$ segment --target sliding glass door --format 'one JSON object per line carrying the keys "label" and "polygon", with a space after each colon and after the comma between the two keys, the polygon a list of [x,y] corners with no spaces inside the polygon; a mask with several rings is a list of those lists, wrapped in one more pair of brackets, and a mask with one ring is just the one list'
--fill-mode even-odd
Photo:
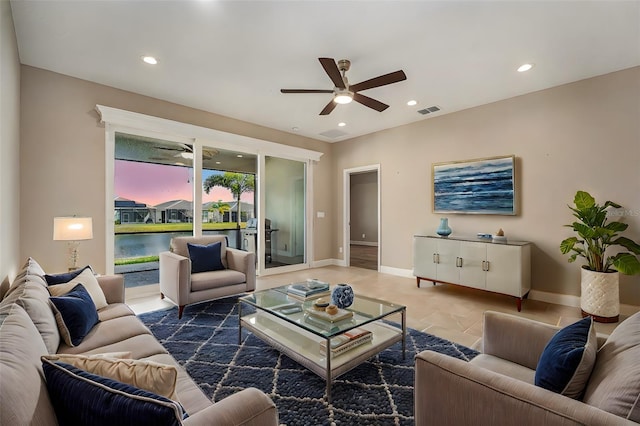
{"label": "sliding glass door", "polygon": [[306,163],[277,157],[266,156],[264,162],[264,269],[305,264],[307,260],[306,245],[306,199]]}

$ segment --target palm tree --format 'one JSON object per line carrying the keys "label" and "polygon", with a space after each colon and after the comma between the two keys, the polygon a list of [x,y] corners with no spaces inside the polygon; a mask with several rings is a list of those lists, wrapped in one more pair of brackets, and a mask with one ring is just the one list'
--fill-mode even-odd
{"label": "palm tree", "polygon": [[240,199],[242,194],[246,192],[253,192],[255,189],[255,176],[251,174],[247,174],[231,172],[225,172],[222,174],[210,175],[203,183],[203,188],[206,194],[209,194],[211,188],[218,186],[228,189],[233,195],[237,202],[237,245],[240,249],[241,238],[240,234],[241,222],[241,208]]}

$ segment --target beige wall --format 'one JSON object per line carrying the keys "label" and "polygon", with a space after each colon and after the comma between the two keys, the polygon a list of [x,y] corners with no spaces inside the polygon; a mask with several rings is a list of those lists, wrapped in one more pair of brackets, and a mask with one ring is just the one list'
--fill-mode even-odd
{"label": "beige wall", "polygon": [[[571,212],[567,208],[577,190],[588,190],[600,203],[610,199],[623,205],[629,213],[623,219],[631,225],[627,237],[640,241],[640,67],[626,70],[438,117],[368,135],[334,145],[333,176],[340,176],[344,169],[380,162],[381,184],[381,266],[412,269],[412,235],[417,234],[433,234],[443,216],[431,212],[431,163],[513,154],[517,156],[517,173],[521,212],[518,216],[447,215],[454,234],[472,236],[479,232],[493,233],[502,227],[509,239],[532,241],[533,290],[579,296],[579,266],[569,264],[558,248],[560,241],[572,233],[562,225],[572,222]],[[620,289],[622,303],[640,305],[640,276],[630,277],[622,276]],[[334,212],[337,222],[333,230],[336,242],[342,239],[342,182],[334,181]],[[340,258],[337,243],[333,249],[333,257]]]}
{"label": "beige wall", "polygon": [[0,281],[13,279],[21,262],[19,255],[20,242],[19,235],[20,219],[21,215],[18,207],[20,203],[19,188],[19,161],[20,139],[19,127],[20,95],[20,66],[10,4],[8,1],[0,1],[0,141]]}
{"label": "beige wall", "polygon": [[[94,109],[98,104],[225,131],[284,144],[326,152],[313,171],[320,182],[331,182],[329,165],[331,146],[326,143],[197,110],[28,66],[22,66],[20,185],[21,196],[20,211],[22,218],[20,233],[22,242],[21,257],[34,256],[48,271],[60,271],[66,268],[66,244],[52,241],[52,229],[53,217],[73,214],[91,216],[94,222],[94,239],[80,242],[80,264],[90,263],[100,272],[105,271],[105,132]],[[315,259],[322,259],[330,255],[332,220],[328,218],[316,221]],[[330,193],[321,189],[314,192],[315,207],[327,211],[331,203]]]}

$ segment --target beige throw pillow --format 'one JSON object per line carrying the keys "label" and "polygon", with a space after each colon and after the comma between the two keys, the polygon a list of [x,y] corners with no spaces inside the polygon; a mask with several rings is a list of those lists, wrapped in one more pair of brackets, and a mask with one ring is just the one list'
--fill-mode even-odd
{"label": "beige throw pillow", "polygon": [[84,271],[67,283],[47,286],[52,296],[61,296],[69,292],[78,284],[82,284],[86,289],[95,305],[97,310],[105,307],[108,305],[105,298],[104,293],[97,280],[90,268],[86,268]]}
{"label": "beige throw pillow", "polygon": [[[178,373],[176,367],[147,360],[126,359],[111,357],[107,354],[85,355],[61,354],[54,354],[42,357],[54,362],[57,361],[69,364],[90,373],[122,382],[156,394],[173,400],[177,400],[175,393]],[[116,352],[110,355],[118,355]]]}

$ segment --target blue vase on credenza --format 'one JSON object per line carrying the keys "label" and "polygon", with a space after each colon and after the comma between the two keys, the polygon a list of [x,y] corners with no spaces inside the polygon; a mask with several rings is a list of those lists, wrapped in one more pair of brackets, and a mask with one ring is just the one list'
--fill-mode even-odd
{"label": "blue vase on credenza", "polygon": [[339,308],[344,309],[348,307],[353,303],[354,299],[354,294],[353,290],[351,286],[347,284],[338,284],[331,290],[331,303],[335,305]]}
{"label": "blue vase on credenza", "polygon": [[440,221],[440,226],[437,228],[436,233],[442,237],[446,237],[450,235],[452,231],[448,224],[448,218],[441,218]]}

